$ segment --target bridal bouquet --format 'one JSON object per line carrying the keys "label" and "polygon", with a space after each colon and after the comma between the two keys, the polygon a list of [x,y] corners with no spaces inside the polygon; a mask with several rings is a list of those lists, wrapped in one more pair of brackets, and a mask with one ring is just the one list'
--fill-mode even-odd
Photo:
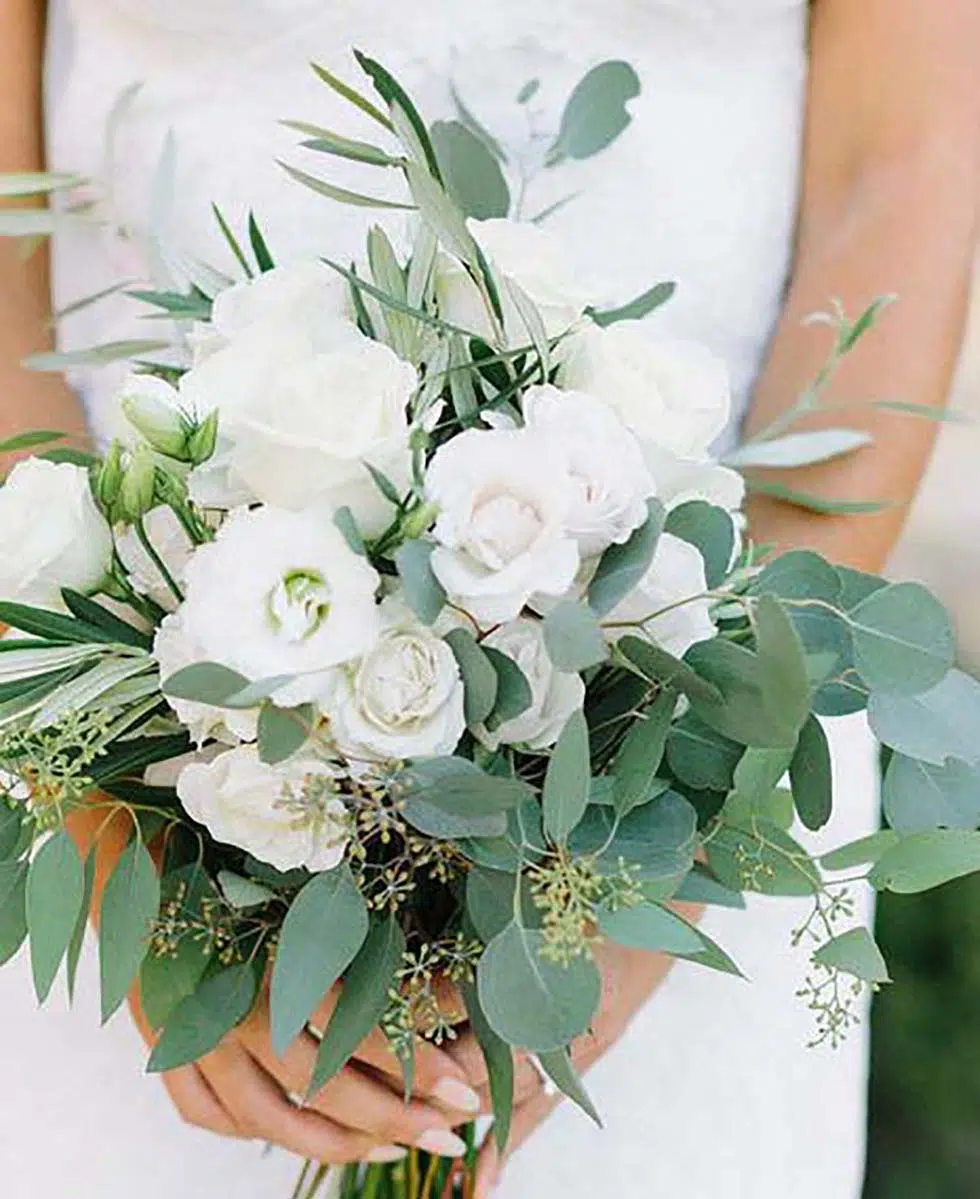
{"label": "bridal bouquet", "polygon": [[[132,837],[104,891],[99,926],[103,1017],[110,1018],[138,977],[147,1017],[159,1034],[148,1069],[165,1072],[202,1057],[249,1013],[268,978],[274,1045],[283,1053],[334,984],[344,984],[309,1086],[315,1094],[380,1024],[411,1077],[415,1045],[454,1035],[438,996],[447,978],[460,992],[488,1063],[498,1143],[507,1142],[515,1053],[530,1054],[563,1092],[596,1116],[569,1054],[596,1014],[601,984],[592,949],[603,939],[737,975],[738,966],[670,901],[743,906],[745,891],[812,898],[813,969],[808,990],[820,1040],[838,1041],[852,1019],[855,992],[889,978],[870,930],[853,923],[849,886],[916,892],[980,868],[980,688],[953,667],[954,640],[943,608],[924,588],[834,567],[810,551],[771,556],[745,536],[742,481],[780,492],[764,472],[855,451],[868,438],[851,430],[789,431],[794,419],[818,408],[833,369],[874,322],[877,305],[854,321],[832,312],[829,364],[787,417],[720,463],[710,453],[730,414],[725,371],[703,348],[662,334],[654,310],[671,295],[664,284],[614,312],[589,306],[546,230],[486,214],[487,179],[503,178],[491,144],[471,118],[429,131],[404,92],[379,64],[360,56],[378,104],[323,71],[322,78],[373,122],[388,149],[303,125],[312,148],[404,176],[413,233],[400,249],[379,225],[371,230],[362,262],[277,265],[255,221],[245,249],[221,220],[244,277],[178,292],[138,292],[175,330],[169,341],[96,350],[93,359],[131,353],[137,362],[118,399],[132,432],[96,459],[62,447],[45,431],[9,440],[0,451],[37,451],[12,468],[0,497],[0,767],[0,962],[28,941],[38,997],[44,1001],[63,962],[72,988],[93,888],[94,853],[83,862],[64,820],[83,804],[128,821]],[[865,710],[890,755],[884,787],[888,829],[817,857],[798,838],[827,824],[835,802],[823,717]],[[347,1169],[344,1195],[414,1196],[470,1193],[468,1170],[415,1152],[407,1164]],[[614,135],[574,96],[557,153]],[[383,204],[290,168],[297,181],[336,201]],[[7,193],[53,190],[56,178],[19,177]],[[326,1173],[308,1166],[297,1193],[315,1194]]]}

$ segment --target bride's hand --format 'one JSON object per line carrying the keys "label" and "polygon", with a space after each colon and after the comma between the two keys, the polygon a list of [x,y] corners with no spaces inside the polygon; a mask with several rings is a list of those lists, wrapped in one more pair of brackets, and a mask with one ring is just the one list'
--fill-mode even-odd
{"label": "bride's hand", "polygon": [[[576,1069],[581,1075],[597,1062],[625,1033],[634,1017],[668,973],[673,960],[663,955],[631,950],[605,943],[598,947],[595,957],[603,978],[603,992],[600,1008],[590,1033],[580,1038],[573,1047],[572,1058]],[[547,1093],[540,1074],[524,1056],[518,1056],[515,1073],[515,1104],[508,1154],[513,1153],[525,1142],[563,1100],[562,1096]],[[484,1112],[491,1112],[486,1070],[474,1034],[467,1032],[448,1051],[480,1090]],[[492,1135],[487,1138],[479,1158],[475,1199],[488,1199],[499,1179],[503,1167]],[[682,909],[687,916],[697,915],[695,908]]]}
{"label": "bride's hand", "polygon": [[[265,998],[244,1024],[234,1031],[218,1048],[195,1064],[164,1074],[162,1079],[179,1113],[187,1123],[227,1136],[268,1141],[314,1161],[337,1165],[358,1161],[394,1161],[406,1155],[403,1146],[417,1146],[439,1155],[460,1156],[466,1147],[451,1129],[472,1117],[481,1100],[467,1083],[463,1069],[445,1053],[430,1045],[419,1046],[416,1058],[415,1098],[406,1104],[403,1099],[401,1066],[378,1029],[360,1046],[354,1059],[304,1107],[298,1105],[312,1075],[318,1047],[314,1035],[305,1030],[280,1059],[271,1047],[268,1004]],[[314,1030],[326,1027],[337,998],[333,991],[309,1023]],[[131,1005],[136,1023],[148,1044],[155,1040],[134,993]]]}

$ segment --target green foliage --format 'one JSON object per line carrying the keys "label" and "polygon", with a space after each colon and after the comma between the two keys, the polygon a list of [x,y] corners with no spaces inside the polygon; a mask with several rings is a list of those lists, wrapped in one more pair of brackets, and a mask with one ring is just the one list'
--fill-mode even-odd
{"label": "green foliage", "polygon": [[619,750],[613,766],[613,807],[620,818],[628,815],[630,811],[648,801],[659,781],[656,776],[664,757],[667,739],[676,704],[675,694],[668,691],[661,695],[655,703],[645,711],[630,730]]}
{"label": "green foliage", "polygon": [[589,730],[583,713],[578,709],[568,720],[556,744],[547,768],[542,798],[545,832],[556,844],[563,845],[581,820],[589,801],[590,765]]}
{"label": "green foliage", "polygon": [[679,881],[692,868],[697,842],[697,816],[691,804],[676,792],[668,791],[655,800],[636,809],[620,821],[608,807],[590,806],[570,841],[570,848],[575,855],[596,855],[599,868],[610,877],[618,876],[624,864],[636,880],[642,882]]}
{"label": "green foliage", "polygon": [[948,615],[927,589],[916,583],[898,583],[876,590],[855,607],[850,615],[850,625],[854,643],[855,665],[868,686],[876,691],[909,695],[928,690],[940,683],[954,663],[955,642]]}
{"label": "green foliage", "polygon": [[431,566],[431,559],[434,543],[418,540],[408,540],[400,547],[395,556],[395,560],[407,603],[418,618],[426,625],[432,625],[446,605],[446,593],[436,578]]}
{"label": "green foliage", "polygon": [[679,505],[670,512],[666,521],[666,531],[693,545],[700,551],[705,565],[706,581],[709,588],[718,587],[726,578],[730,569],[735,548],[735,528],[731,515],[725,510],[704,501],[693,500]]}
{"label": "green foliage", "polygon": [[393,917],[373,922],[363,943],[345,975],[344,984],[329,1023],[324,1031],[308,1093],[311,1098],[345,1066],[361,1043],[379,1022],[388,1004],[390,991],[405,951],[405,938],[397,921]]}
{"label": "green foliage", "polygon": [[434,124],[430,131],[432,141],[449,194],[467,217],[481,220],[506,217],[510,209],[510,192],[499,161],[488,148],[487,143],[460,121],[441,121]]}
{"label": "green foliage", "polygon": [[811,715],[801,730],[798,743],[789,767],[794,804],[801,820],[808,829],[816,831],[824,827],[832,815],[833,797],[833,778],[829,744],[822,726],[817,718]]}
{"label": "green foliage", "polygon": [[902,838],[878,859],[870,875],[870,882],[877,890],[887,890],[902,894],[911,894],[931,889],[980,870],[980,832],[968,832],[940,829],[910,835]]}
{"label": "green foliage", "polygon": [[74,842],[65,830],[59,830],[43,844],[31,862],[27,878],[26,895],[26,912],[30,938],[31,962],[35,989],[39,1002],[45,1002],[74,932],[85,891],[84,867]]}
{"label": "green foliage", "polygon": [[147,1073],[163,1073],[191,1064],[210,1052],[250,1014],[257,996],[259,979],[253,963],[241,963],[207,975],[193,993],[178,1004],[167,1021],[147,1065]]}
{"label": "green foliage", "polygon": [[465,981],[461,985],[461,991],[473,1031],[481,1048],[488,1075],[493,1113],[493,1134],[499,1153],[504,1154],[509,1141],[514,1102],[514,1081],[515,1077],[514,1056],[510,1046],[492,1028],[481,1005],[477,989],[472,983]]}
{"label": "green foliage", "polygon": [[627,108],[628,102],[640,95],[641,85],[635,70],[626,62],[609,61],[596,66],[576,86],[565,107],[558,136],[548,152],[547,165],[555,165],[565,159],[585,160],[603,150],[624,132],[632,120]]}
{"label": "green foliage", "polygon": [[305,745],[311,734],[317,719],[316,710],[311,703],[288,709],[281,708],[266,702],[259,713],[258,726],[258,747],[261,760],[268,765],[277,765],[289,759]]}
{"label": "green foliage", "polygon": [[595,324],[602,328],[606,328],[623,321],[643,319],[669,301],[675,292],[677,285],[672,282],[660,282],[627,303],[612,309],[601,310],[588,307],[587,313]]}
{"label": "green foliage", "polygon": [[604,935],[617,944],[629,948],[676,955],[698,955],[702,950],[703,944],[699,935],[687,922],[670,910],[657,904],[644,904],[600,913],[599,927]]}
{"label": "green foliage", "polygon": [[478,993],[481,1006],[493,1031],[508,1044],[538,1053],[562,1049],[587,1029],[598,1007],[601,991],[601,977],[591,957],[580,957],[567,966],[555,964],[542,955],[546,944],[543,932],[511,922],[488,946],[478,966]]}
{"label": "green foliage", "polygon": [[28,934],[26,898],[28,867],[26,862],[16,861],[0,862],[0,965],[4,965],[17,953]]}
{"label": "green foliage", "polygon": [[99,936],[102,1020],[104,1024],[112,1016],[125,999],[146,954],[149,936],[160,907],[160,882],[155,866],[142,840],[134,837],[119,859],[103,893],[99,925]]}
{"label": "green foliage", "polygon": [[270,994],[271,1038],[274,1049],[281,1057],[329,991],[351,964],[364,942],[370,926],[364,901],[346,865],[314,876],[293,901],[282,927],[272,976]]}
{"label": "green foliage", "polygon": [[951,756],[966,762],[980,761],[980,683],[962,671],[952,669],[943,680],[930,690],[914,695],[875,692],[869,699],[868,714],[873,731],[883,743],[910,757],[939,767]]}
{"label": "green foliage", "polygon": [[889,824],[901,834],[939,828],[975,830],[980,826],[980,768],[950,757],[939,766],[894,753],[888,765],[883,786],[883,806]]}
{"label": "green foliage", "polygon": [[498,674],[493,664],[469,630],[458,628],[451,631],[445,638],[453,652],[464,683],[465,694],[464,708],[467,725],[472,728],[482,725],[493,711],[497,700]]}
{"label": "green foliage", "polygon": [[543,623],[543,633],[547,650],[552,661],[557,669],[571,673],[582,671],[605,661],[609,653],[600,624],[594,613],[585,605],[575,600],[567,599],[557,604],[546,616]]}
{"label": "green foliage", "polygon": [[843,972],[870,984],[886,983],[891,981],[884,958],[871,933],[865,928],[859,927],[834,937],[818,949],[813,955],[814,962],[827,968]]}
{"label": "green foliage", "polygon": [[588,591],[588,602],[591,609],[600,617],[609,613],[632,591],[648,572],[666,519],[666,512],[661,502],[651,498],[648,502],[649,516],[645,523],[635,530],[624,544],[610,546],[602,555]]}
{"label": "green foliage", "polygon": [[564,1095],[577,1105],[599,1128],[603,1127],[601,1118],[582,1081],[575,1070],[571,1060],[571,1056],[567,1048],[547,1053],[538,1054],[538,1061],[545,1073]]}

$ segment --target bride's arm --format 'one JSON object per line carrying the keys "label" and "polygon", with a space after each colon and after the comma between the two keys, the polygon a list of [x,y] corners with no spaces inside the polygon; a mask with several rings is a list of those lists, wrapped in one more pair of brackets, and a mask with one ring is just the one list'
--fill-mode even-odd
{"label": "bride's arm", "polygon": [[[898,399],[937,406],[944,403],[961,342],[980,200],[980,5],[971,0],[816,0],[813,8],[804,187],[792,286],[748,420],[747,433],[763,428],[794,403],[826,358],[827,344],[816,329],[800,327],[803,318],[839,296],[853,315],[882,291],[902,297],[848,361],[831,394],[832,402],[850,399]],[[896,506],[872,518],[817,516],[775,501],[753,499],[749,519],[758,542],[816,549],[835,561],[880,570],[899,534],[908,501],[914,496],[935,438],[932,422],[867,409],[814,419],[813,424],[845,424],[879,434],[879,443],[850,458],[791,474],[789,485],[836,499],[886,498]],[[607,986],[595,1038],[584,1038],[575,1055],[577,1066],[586,1069],[621,1033],[667,974],[666,959],[606,946],[601,963]],[[533,1071],[522,1067],[511,1145],[524,1141],[555,1106]],[[484,1153],[476,1199],[487,1199],[499,1169],[491,1142]],[[459,1049],[474,1074],[480,1070],[474,1046],[465,1042]]]}
{"label": "bride's arm", "polygon": [[[879,326],[846,361],[828,395],[830,403],[876,398],[939,406],[945,403],[962,338],[980,203],[980,7],[975,0],[817,0],[812,23],[812,60],[797,261],[788,301],[749,415],[746,433],[758,430],[791,405],[821,364],[828,346],[819,329],[800,327],[803,318],[839,296],[852,316],[879,293],[894,293],[899,300],[886,311]],[[814,548],[836,561],[875,571],[883,566],[898,536],[932,448],[936,428],[933,422],[865,407],[812,417],[808,426],[844,425],[872,431],[878,442],[848,458],[793,473],[787,484],[837,500],[887,499],[893,505],[881,514],[863,517],[815,515],[779,502],[755,498],[750,505],[751,526],[759,542]]]}
{"label": "bride's arm", "polygon": [[[388,1143],[422,1143],[437,1152],[454,1149],[455,1138],[446,1139],[468,1095],[461,1070],[435,1047],[420,1056],[420,1091],[442,1102],[442,1108],[418,1101],[407,1107],[400,1098],[400,1066],[377,1034],[357,1052],[377,1071],[392,1075],[391,1088],[351,1066],[321,1093],[312,1107],[301,1112],[287,1098],[287,1091],[305,1092],[317,1046],[305,1034],[280,1062],[271,1051],[267,1013],[261,1010],[199,1066],[172,1072],[163,1079],[180,1114],[187,1122],[229,1135],[242,1135],[275,1142],[306,1156],[335,1161],[357,1159]],[[83,440],[86,426],[76,398],[57,375],[30,374],[19,365],[26,354],[47,348],[50,342],[47,255],[40,250],[24,262],[17,243],[0,239],[0,439],[31,428],[57,429]],[[0,173],[40,170],[43,165],[41,94],[45,8],[43,0],[0,0]],[[127,843],[126,818],[120,816],[106,827],[104,807],[73,814],[71,833],[86,850],[99,834],[98,881],[92,910],[98,911],[102,887]],[[132,1012],[145,1035],[149,1035],[134,991]],[[325,1024],[330,1010],[319,1014]]]}

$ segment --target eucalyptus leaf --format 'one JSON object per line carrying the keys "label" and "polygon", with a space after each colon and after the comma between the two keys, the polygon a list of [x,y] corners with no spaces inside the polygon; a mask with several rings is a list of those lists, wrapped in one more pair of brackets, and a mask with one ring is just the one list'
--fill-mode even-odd
{"label": "eucalyptus leaf", "polygon": [[495,702],[491,716],[496,727],[511,720],[515,720],[530,708],[533,702],[533,692],[530,684],[522,669],[511,657],[493,647],[485,645],[481,649],[497,675],[497,684]]}
{"label": "eucalyptus leaf", "polygon": [[431,557],[435,543],[419,540],[408,540],[396,552],[395,561],[407,603],[418,618],[426,625],[432,625],[446,605],[446,593],[433,572],[431,564]]}
{"label": "eucalyptus leaf", "polygon": [[163,1073],[191,1064],[215,1049],[222,1040],[250,1014],[258,993],[258,977],[252,965],[244,962],[207,976],[190,996],[180,1002],[168,1018],[147,1065],[147,1073]]}
{"label": "eucalyptus leaf", "polygon": [[543,623],[543,632],[546,648],[553,663],[558,670],[574,674],[607,660],[609,652],[601,627],[594,613],[585,605],[575,600],[567,599],[557,604],[546,616]]}
{"label": "eucalyptus leaf", "polygon": [[880,741],[908,756],[940,767],[950,756],[972,764],[980,761],[980,682],[961,670],[952,670],[943,680],[930,690],[914,695],[874,692],[868,701],[868,716],[873,731]]}
{"label": "eucalyptus leaf", "polygon": [[889,983],[891,979],[883,956],[870,931],[862,926],[836,936],[820,947],[813,955],[813,962],[831,969],[841,971],[870,984]]}
{"label": "eucalyptus leaf", "polygon": [[612,309],[599,310],[594,308],[587,309],[587,313],[595,324],[602,329],[624,321],[641,320],[670,300],[676,291],[677,285],[673,282],[660,282],[627,303]]}
{"label": "eucalyptus leaf", "polygon": [[506,928],[514,918],[515,901],[521,914],[521,924],[528,928],[540,928],[543,914],[535,906],[526,877],[476,866],[467,873],[465,895],[466,913],[476,933],[487,945]]}
{"label": "eucalyptus leaf", "polygon": [[570,839],[570,849],[574,855],[597,855],[597,864],[601,870],[613,876],[620,872],[624,863],[631,868],[634,876],[640,883],[654,883],[682,878],[692,867],[697,846],[697,815],[690,803],[677,792],[668,791],[653,801],[635,809],[620,821],[609,808],[591,805]]}
{"label": "eucalyptus leaf", "polygon": [[855,667],[872,690],[898,694],[914,694],[929,690],[941,682],[953,665],[955,653],[955,641],[948,615],[937,599],[922,584],[907,582],[889,585],[876,591],[861,602],[850,614],[850,625],[854,645]]}
{"label": "eucalyptus leaf", "polygon": [[735,770],[744,752],[744,748],[707,725],[693,713],[688,713],[673,724],[668,737],[666,757],[670,768],[681,781],[693,789],[727,792],[733,783]]}
{"label": "eucalyptus leaf", "polygon": [[361,947],[346,973],[338,1000],[321,1040],[307,1098],[311,1098],[345,1066],[360,1045],[380,1022],[390,1002],[390,992],[395,983],[396,973],[402,962],[406,947],[405,938],[396,918],[388,917],[373,922]]}
{"label": "eucalyptus leaf", "polygon": [[744,910],[746,906],[745,899],[741,892],[725,886],[712,876],[705,868],[696,862],[694,867],[681,883],[674,895],[674,899],[680,902]]}
{"label": "eucalyptus leaf", "polygon": [[83,893],[76,923],[66,954],[66,978],[69,1001],[74,1002],[77,972],[89,924],[90,911],[94,889],[97,860],[97,853],[92,848],[85,859],[83,881]]}
{"label": "eucalyptus leaf", "polygon": [[514,1104],[514,1089],[515,1073],[514,1056],[510,1046],[493,1030],[482,1008],[476,987],[470,981],[463,981],[460,986],[472,1030],[481,1048],[488,1076],[493,1114],[493,1135],[499,1153],[504,1154],[508,1145]]}
{"label": "eucalyptus leaf", "polygon": [[824,827],[832,815],[833,801],[833,777],[830,750],[826,734],[818,719],[811,715],[803,727],[789,768],[794,804],[802,822],[809,830],[816,831]]}
{"label": "eucalyptus leaf", "polygon": [[646,521],[634,531],[624,544],[611,546],[603,553],[588,590],[588,602],[591,609],[599,616],[607,615],[637,586],[647,573],[653,560],[666,518],[666,511],[662,503],[655,498],[647,501],[649,515]]}
{"label": "eucalyptus leaf", "polygon": [[330,871],[315,875],[300,892],[289,909],[280,934],[270,989],[271,1041],[276,1054],[282,1056],[327,994],[354,959],[368,934],[369,922],[365,904],[347,866],[343,865]]}
{"label": "eucalyptus leaf", "polygon": [[873,443],[874,437],[865,431],[841,428],[794,433],[771,439],[747,442],[727,455],[723,460],[725,465],[739,469],[750,467],[782,468],[796,468],[824,462],[848,455]]}
{"label": "eucalyptus leaf", "polygon": [[133,838],[119,859],[104,889],[99,919],[99,940],[102,1023],[106,1023],[124,1001],[146,955],[149,937],[160,908],[160,882],[154,863],[141,839]]}
{"label": "eucalyptus leaf", "polygon": [[749,492],[771,497],[800,508],[823,515],[873,515],[884,511],[892,506],[890,502],[879,500],[853,501],[836,499],[808,492],[772,481],[765,481],[751,475],[746,481]]}
{"label": "eucalyptus leaf", "polygon": [[600,1116],[583,1083],[573,1066],[570,1053],[566,1048],[549,1053],[542,1053],[537,1056],[538,1063],[548,1077],[563,1094],[573,1102],[601,1129],[603,1125]]}
{"label": "eucalyptus leaf", "polygon": [[222,705],[249,685],[251,681],[238,672],[220,664],[211,662],[202,662],[180,669],[162,682],[161,689],[168,697],[216,706]]}
{"label": "eucalyptus leaf", "polygon": [[886,829],[844,845],[823,855],[820,859],[821,866],[830,872],[848,871],[860,866],[874,863],[899,842],[900,838],[894,830]]}
{"label": "eucalyptus leaf", "polygon": [[45,1002],[74,932],[84,895],[84,868],[76,845],[66,831],[60,829],[44,843],[31,861],[27,877],[26,896],[26,910],[30,941],[32,971],[35,990],[39,1003]]}
{"label": "eucalyptus leaf", "polygon": [[266,702],[259,713],[257,733],[260,760],[269,765],[277,765],[289,759],[307,743],[317,720],[316,710],[311,703],[288,709],[281,708]]}
{"label": "eucalyptus leaf", "polygon": [[870,883],[878,890],[885,890],[903,894],[917,893],[937,887],[955,879],[980,871],[980,832],[941,829],[917,833],[903,837],[877,860],[870,874]]}
{"label": "eucalyptus leaf", "polygon": [[667,532],[695,546],[700,552],[704,561],[706,582],[709,588],[716,588],[726,579],[731,566],[736,544],[735,527],[731,515],[724,509],[701,500],[691,500],[672,509],[667,518],[665,528]]}
{"label": "eucalyptus leaf", "polygon": [[333,515],[334,523],[342,534],[349,548],[357,555],[363,557],[367,557],[367,548],[363,536],[353,513],[349,507],[345,505],[338,508]]}
{"label": "eucalyptus leaf", "polygon": [[265,905],[276,899],[276,893],[268,887],[253,880],[228,870],[218,871],[217,881],[223,896],[229,905],[236,910],[246,910]]}
{"label": "eucalyptus leaf", "polygon": [[509,1045],[541,1054],[563,1048],[587,1030],[598,1007],[601,995],[601,976],[590,956],[577,958],[568,966],[559,965],[541,956],[546,946],[544,934],[512,922],[491,942],[480,960],[477,972],[479,1002],[493,1031]]}
{"label": "eucalyptus leaf", "polygon": [[617,755],[612,768],[613,778],[613,807],[621,818],[648,800],[652,788],[659,784],[656,776],[664,757],[667,739],[676,706],[676,696],[669,691],[662,694],[652,706],[644,711],[628,733]]}
{"label": "eucalyptus leaf", "polygon": [[579,83],[573,91],[562,115],[560,131],[546,158],[546,165],[553,166],[568,158],[579,160],[589,158],[604,149],[619,137],[632,121],[627,105],[640,94],[641,85],[635,69],[626,62],[608,61],[593,68]]}
{"label": "eucalyptus leaf", "polygon": [[705,703],[718,703],[722,699],[720,690],[693,670],[687,663],[675,657],[660,647],[635,636],[625,636],[616,643],[616,658],[623,661],[626,666],[654,685],[679,691],[690,699],[699,699]]}
{"label": "eucalyptus leaf", "polygon": [[449,756],[416,761],[398,776],[393,792],[400,801],[410,805],[414,802],[423,802],[456,817],[481,817],[506,813],[535,798],[534,790],[520,779],[489,774],[465,758]]}
{"label": "eucalyptus leaf", "polygon": [[510,192],[498,160],[493,154],[485,141],[460,121],[440,121],[432,125],[430,132],[447,190],[466,216],[479,220],[507,217],[510,210]]}
{"label": "eucalyptus leaf", "polygon": [[697,932],[675,913],[657,904],[641,904],[613,911],[600,910],[598,923],[601,931],[609,940],[622,947],[674,955],[698,955],[704,946]]}
{"label": "eucalyptus leaf", "polygon": [[568,719],[555,746],[548,764],[542,798],[545,832],[556,844],[563,845],[582,817],[588,805],[591,780],[589,730],[583,711],[577,709]]}
{"label": "eucalyptus leaf", "polygon": [[788,896],[812,896],[820,884],[819,874],[811,862],[810,855],[790,836],[776,825],[757,819],[751,829],[721,826],[706,845],[708,866],[721,882],[733,890],[757,891],[765,895]]}
{"label": "eucalyptus leaf", "polygon": [[901,834],[918,832],[939,828],[975,830],[980,826],[980,767],[952,758],[947,759],[942,765],[936,765],[896,753],[891,758],[885,776],[882,791],[884,811],[890,825]]}
{"label": "eucalyptus leaf", "polygon": [[465,716],[468,727],[473,728],[482,725],[493,711],[497,699],[498,677],[496,669],[471,632],[461,627],[451,631],[445,638],[455,657],[465,688]]}
{"label": "eucalyptus leaf", "polygon": [[26,896],[28,863],[20,861],[0,862],[0,966],[4,965],[16,955],[28,935]]}

